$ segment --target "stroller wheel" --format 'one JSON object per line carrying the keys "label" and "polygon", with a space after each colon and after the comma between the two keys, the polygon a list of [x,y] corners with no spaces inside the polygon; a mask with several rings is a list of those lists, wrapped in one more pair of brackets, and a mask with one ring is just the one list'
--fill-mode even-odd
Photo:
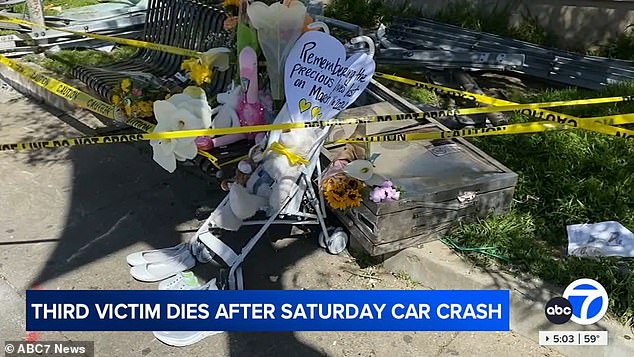
{"label": "stroller wheel", "polygon": [[341,228],[328,227],[328,237],[325,237],[323,232],[320,233],[319,238],[319,245],[330,253],[336,255],[340,254],[346,249],[348,242],[349,238],[347,233]]}
{"label": "stroller wheel", "polygon": [[[321,248],[326,249],[327,249],[326,242],[325,244],[325,239],[323,230],[322,230],[319,235],[318,239],[318,243]],[[334,231],[335,228],[333,227],[328,227],[328,234],[331,235]]]}

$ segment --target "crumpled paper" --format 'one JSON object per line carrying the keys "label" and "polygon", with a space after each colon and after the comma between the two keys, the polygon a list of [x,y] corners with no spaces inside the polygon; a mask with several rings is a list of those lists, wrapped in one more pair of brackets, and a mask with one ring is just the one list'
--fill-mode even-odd
{"label": "crumpled paper", "polygon": [[634,257],[634,234],[618,222],[614,221],[600,222],[602,223],[569,225],[567,226],[568,240],[568,255],[580,257],[598,257],[605,256]]}

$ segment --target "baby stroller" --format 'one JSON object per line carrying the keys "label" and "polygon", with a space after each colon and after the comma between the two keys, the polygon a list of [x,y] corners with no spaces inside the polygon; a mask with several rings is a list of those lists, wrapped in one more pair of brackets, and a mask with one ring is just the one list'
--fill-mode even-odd
{"label": "baby stroller", "polygon": [[[315,190],[313,182],[321,177],[322,173],[320,158],[321,149],[330,131],[330,127],[319,129],[321,132],[309,152],[306,164],[301,164],[301,172],[297,180],[295,188],[286,199],[279,210],[270,214],[267,219],[255,219],[242,222],[244,226],[261,226],[257,233],[246,243],[240,251],[236,252],[210,233],[209,229],[211,216],[199,230],[200,239],[220,257],[229,268],[228,273],[223,279],[222,288],[232,290],[240,290],[244,289],[242,274],[242,265],[246,258],[271,225],[319,225],[321,229],[320,245],[334,253],[342,251],[348,240],[347,234],[341,230],[335,230],[336,234],[326,226],[326,209],[323,196],[319,190]],[[275,133],[271,133],[268,141],[269,145],[276,141]],[[228,195],[221,204],[226,204],[229,199]]]}
{"label": "baby stroller", "polygon": [[[332,127],[328,126],[324,128],[295,129],[291,132],[310,131],[310,144],[306,143],[301,150],[301,161],[292,175],[270,175],[264,185],[270,187],[286,178],[291,177],[294,183],[292,191],[284,191],[285,196],[270,196],[275,198],[275,204],[268,206],[278,208],[259,210],[265,217],[251,216],[246,219],[239,219],[232,204],[231,192],[227,194],[218,206],[199,228],[190,241],[170,248],[134,253],[128,257],[128,263],[132,266],[131,273],[137,280],[151,282],[160,281],[159,290],[244,290],[243,271],[242,267],[247,257],[272,225],[302,226],[309,225],[316,225],[320,227],[321,233],[319,239],[320,246],[335,254],[342,252],[347,246],[348,236],[342,228],[334,229],[326,225],[326,205],[321,190],[315,190],[314,182],[322,179],[322,166],[320,160],[321,150],[330,133]],[[204,285],[191,285],[188,281],[190,276],[184,274],[198,263],[213,263],[222,266],[221,274]],[[165,343],[176,346],[189,345],[217,332],[168,332],[154,332],[155,337]],[[230,245],[219,231],[236,231],[245,226],[261,227],[247,242],[234,249]],[[280,144],[285,134],[280,131],[271,131],[266,138],[264,152],[273,150],[276,143]],[[291,117],[285,105],[273,124],[290,121]],[[261,163],[249,176],[257,180],[268,175],[260,175],[265,165]],[[370,38],[356,38],[355,43],[363,40],[371,43]],[[251,188],[249,194],[254,197],[258,190]],[[221,213],[233,210],[234,215]],[[234,187],[243,187],[240,183]],[[373,55],[373,46],[370,51]]]}
{"label": "baby stroller", "polygon": [[[320,158],[321,149],[328,136],[331,127],[298,130],[314,130],[313,141],[303,163],[299,164],[297,177],[293,189],[285,198],[277,210],[265,212],[263,219],[246,219],[234,225],[236,231],[244,226],[261,226],[257,233],[240,249],[235,250],[220,239],[219,228],[226,230],[226,221],[232,221],[223,216],[232,198],[228,193],[215,210],[200,227],[190,241],[174,247],[136,253],[128,256],[128,263],[132,265],[131,273],[137,280],[150,282],[161,281],[158,289],[188,289],[183,280],[182,272],[192,268],[198,263],[212,263],[225,267],[224,272],[215,286],[221,289],[244,290],[241,265],[254,247],[272,225],[317,225],[321,227],[320,245],[333,253],[341,253],[347,244],[348,236],[342,229],[333,230],[326,227],[326,206],[321,192],[315,189],[313,182],[321,177],[322,173]],[[272,131],[267,135],[266,150],[270,149],[271,145],[278,142],[281,132]],[[257,168],[252,175],[258,175]],[[284,118],[289,116],[283,114],[279,116]],[[272,187],[273,182],[266,183]]]}
{"label": "baby stroller", "polygon": [[[210,215],[197,231],[190,241],[171,248],[135,253],[128,257],[128,263],[132,265],[131,272],[137,280],[156,281],[164,279],[159,285],[159,289],[166,290],[244,290],[244,283],[242,265],[253,249],[272,225],[317,225],[321,227],[320,245],[333,253],[338,253],[344,250],[348,241],[348,235],[341,229],[329,229],[326,225],[326,207],[321,191],[315,189],[313,182],[320,179],[322,172],[320,159],[321,149],[330,132],[331,127],[299,130],[314,130],[318,133],[305,158],[305,162],[301,164],[295,187],[285,199],[278,210],[269,213],[265,219],[253,219],[242,221],[240,226],[261,226],[259,230],[237,251],[221,240],[215,230],[214,214]],[[160,331],[153,333],[155,337],[166,344],[174,346],[187,346],[222,331]],[[192,268],[197,262],[208,263],[221,261],[224,268],[220,270],[220,276],[201,286],[188,286],[186,271]],[[150,275],[156,274],[153,279],[139,279],[132,271],[137,268],[147,266],[155,263],[157,267]],[[280,132],[270,132],[267,141],[267,149],[278,140]],[[227,194],[214,212],[229,205],[231,195]]]}

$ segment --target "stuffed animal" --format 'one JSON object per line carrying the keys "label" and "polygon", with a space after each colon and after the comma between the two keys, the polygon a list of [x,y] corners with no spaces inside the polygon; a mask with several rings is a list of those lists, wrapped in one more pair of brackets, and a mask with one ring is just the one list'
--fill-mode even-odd
{"label": "stuffed animal", "polygon": [[[241,221],[251,218],[259,211],[263,211],[270,215],[279,211],[287,198],[298,188],[297,181],[301,172],[301,164],[308,162],[309,154],[320,134],[322,129],[318,128],[309,128],[280,133],[278,139],[271,143],[258,164],[248,178],[245,185],[239,184],[229,184],[229,195],[228,205],[219,208],[212,214],[214,225],[225,230],[237,230],[241,225]],[[252,150],[253,162],[259,161],[258,150]]]}
{"label": "stuffed animal", "polygon": [[[218,94],[217,99],[222,105],[213,123],[213,128],[225,128],[260,125],[266,124],[265,113],[265,108],[260,102],[259,94],[257,66],[257,53],[250,47],[245,47],[241,52],[239,57],[241,85],[234,87],[230,92]],[[253,140],[260,143],[266,135],[262,132],[248,133],[225,135],[211,139],[209,138],[203,138],[198,140],[199,148],[203,150],[209,150],[214,148],[231,144],[244,139]]]}
{"label": "stuffed animal", "polygon": [[321,132],[320,128],[309,128],[282,133],[276,143],[271,144],[259,166],[253,171],[246,183],[245,187],[236,187],[242,185],[232,185],[230,191],[230,197],[235,198],[231,201],[231,207],[235,215],[242,220],[250,218],[261,209],[271,214],[280,210],[284,202],[297,187],[297,180],[301,172],[301,163],[308,159],[308,155],[318,137]]}
{"label": "stuffed animal", "polygon": [[[217,101],[222,105],[218,107],[218,111],[211,124],[211,128],[223,128],[240,127],[240,121],[237,112],[238,104],[240,100],[241,92],[240,86],[236,86],[227,93],[221,93],[217,95]],[[246,138],[246,134],[234,134],[232,135],[225,135],[217,137],[198,137],[196,140],[197,147],[201,150],[209,151],[215,147],[219,147],[231,144]]]}
{"label": "stuffed animal", "polygon": [[[253,125],[264,124],[264,122],[260,123],[248,123],[240,119],[238,111],[244,98],[241,86],[235,86],[231,91],[224,93],[217,94],[217,100],[221,105],[218,110],[217,114],[214,118],[211,127],[217,129],[222,128],[238,127],[246,125]],[[262,142],[266,134],[261,132],[250,135],[246,133],[225,135],[211,138],[209,137],[201,137],[196,140],[199,149],[204,150],[210,150],[216,147],[222,147],[246,139],[254,139],[256,143]]]}

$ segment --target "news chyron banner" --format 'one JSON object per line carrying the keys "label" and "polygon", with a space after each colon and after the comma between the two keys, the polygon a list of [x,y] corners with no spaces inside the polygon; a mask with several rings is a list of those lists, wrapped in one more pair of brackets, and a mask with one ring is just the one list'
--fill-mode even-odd
{"label": "news chyron banner", "polygon": [[454,290],[450,291],[430,290],[372,290],[364,291],[342,290],[249,290],[233,291],[215,290],[207,291],[191,290],[185,291],[143,290],[139,291],[121,290],[108,291],[90,290],[71,291],[49,290],[27,290],[26,322],[28,331],[229,331],[341,331],[510,331],[510,292],[506,290]]}

